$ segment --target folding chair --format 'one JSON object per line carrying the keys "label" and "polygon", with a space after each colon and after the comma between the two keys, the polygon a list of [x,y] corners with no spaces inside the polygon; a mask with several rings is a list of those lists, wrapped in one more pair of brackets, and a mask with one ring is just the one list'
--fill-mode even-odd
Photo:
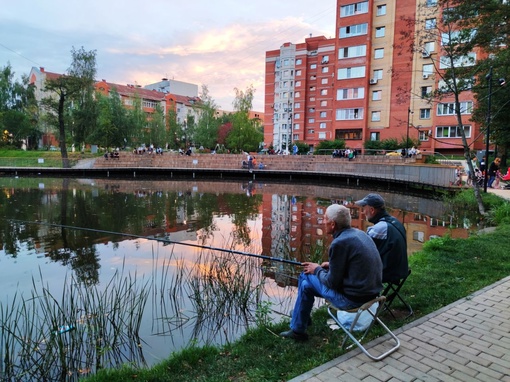
{"label": "folding chair", "polygon": [[391,306],[396,297],[404,304],[407,309],[409,313],[404,319],[406,319],[413,315],[413,311],[411,306],[406,302],[400,294],[400,290],[411,273],[411,269],[409,269],[407,276],[399,280],[398,283],[388,282],[382,294],[382,295],[386,296],[386,302],[384,306],[384,311],[388,311],[395,320],[396,318],[394,314],[391,309]]}
{"label": "folding chair", "polygon": [[[340,328],[345,332],[345,335],[342,343],[342,347],[344,350],[348,339],[349,339],[357,346],[371,359],[375,361],[380,361],[397,350],[400,346],[400,341],[392,331],[383,323],[379,317],[379,315],[384,309],[386,299],[385,296],[380,296],[355,309],[345,311],[347,312],[355,314],[352,324],[348,327],[344,326],[340,321],[337,314],[340,310],[329,303],[328,308],[328,312],[329,314]],[[395,343],[391,348],[377,355],[372,354],[360,343],[365,337],[373,326],[376,321],[390,336],[389,340]],[[355,326],[363,312],[367,312],[373,317],[368,327],[360,332],[361,336],[359,339],[355,330]],[[374,313],[370,308],[374,303],[380,303]]]}

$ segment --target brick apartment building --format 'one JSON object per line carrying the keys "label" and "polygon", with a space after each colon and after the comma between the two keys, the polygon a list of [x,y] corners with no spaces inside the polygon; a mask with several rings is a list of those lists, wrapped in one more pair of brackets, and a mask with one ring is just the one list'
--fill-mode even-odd
{"label": "brick apartment building", "polygon": [[[296,141],[307,143],[311,149],[323,140],[344,139],[347,147],[363,150],[365,141],[394,138],[401,142],[407,137],[420,142],[421,151],[448,153],[462,153],[462,143],[454,114],[453,99],[445,98],[438,102],[429,102],[426,96],[441,86],[441,80],[434,68],[444,69],[446,64],[442,57],[441,44],[444,38],[436,27],[442,15],[436,0],[372,0],[368,1],[338,0],[336,12],[336,37],[331,39],[322,36],[305,38],[305,42],[294,44],[286,41],[279,49],[266,52],[264,139],[266,146],[272,145],[277,150],[286,150]],[[473,150],[482,150],[485,144],[479,126],[470,120],[474,96],[469,92],[463,92],[461,99],[466,137]],[[465,60],[462,65],[474,65],[481,52],[473,52],[470,56],[474,61]],[[414,41],[401,39],[409,31]]]}

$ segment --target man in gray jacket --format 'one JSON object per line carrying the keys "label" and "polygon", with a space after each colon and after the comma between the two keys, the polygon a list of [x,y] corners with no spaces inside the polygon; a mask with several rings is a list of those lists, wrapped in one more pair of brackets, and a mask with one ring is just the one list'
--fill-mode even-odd
{"label": "man in gray jacket", "polygon": [[324,217],[325,232],[334,236],[329,249],[329,261],[319,264],[308,262],[302,263],[304,269],[299,278],[298,287],[298,294],[293,311],[289,330],[279,334],[283,337],[302,341],[309,339],[306,330],[310,322],[310,315],[315,297],[322,297],[328,300],[336,307],[344,310],[356,308],[378,296],[382,289],[382,263],[377,248],[371,238],[361,230],[351,227],[351,217],[349,209],[342,205],[334,204],[327,208]]}

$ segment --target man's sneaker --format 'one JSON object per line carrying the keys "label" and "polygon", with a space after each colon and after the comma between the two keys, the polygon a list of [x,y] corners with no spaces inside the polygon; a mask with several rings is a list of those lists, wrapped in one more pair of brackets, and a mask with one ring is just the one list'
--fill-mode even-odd
{"label": "man's sneaker", "polygon": [[308,339],[308,334],[304,333],[299,333],[293,331],[293,330],[290,330],[280,333],[280,336],[285,338],[289,338],[293,339],[297,341],[307,341]]}

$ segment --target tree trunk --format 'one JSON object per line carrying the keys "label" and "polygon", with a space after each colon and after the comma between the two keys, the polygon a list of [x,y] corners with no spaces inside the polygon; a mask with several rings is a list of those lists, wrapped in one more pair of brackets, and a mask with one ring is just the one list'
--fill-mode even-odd
{"label": "tree trunk", "polygon": [[62,168],[70,168],[70,165],[67,152],[66,143],[64,113],[65,93],[61,91],[59,99],[58,111],[59,133],[59,140],[62,162]]}

